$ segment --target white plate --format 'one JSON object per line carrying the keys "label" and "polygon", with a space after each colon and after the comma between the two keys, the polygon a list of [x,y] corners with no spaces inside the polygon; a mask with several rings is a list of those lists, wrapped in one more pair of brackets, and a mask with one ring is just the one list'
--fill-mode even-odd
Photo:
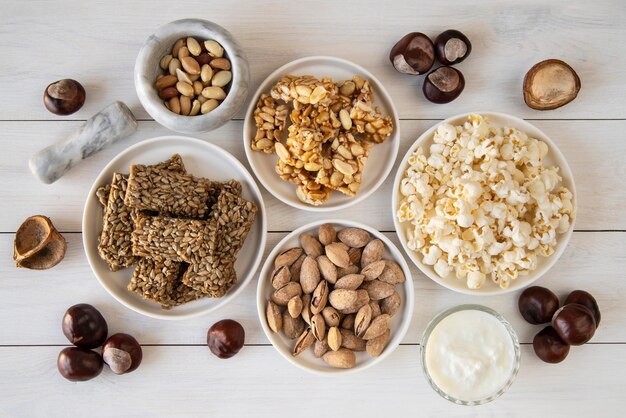
{"label": "white plate", "polygon": [[[257,305],[259,318],[266,335],[274,347],[286,360],[300,368],[316,374],[346,374],[366,369],[380,362],[391,354],[398,346],[406,334],[412,317],[414,304],[413,283],[410,271],[406,262],[398,248],[380,232],[364,224],[345,220],[331,219],[309,223],[286,235],[272,250],[266,259],[260,274],[257,292]],[[266,313],[267,304],[274,290],[271,284],[270,277],[273,270],[273,264],[276,257],[279,253],[287,249],[300,246],[299,237],[301,233],[307,232],[316,237],[320,225],[325,223],[333,224],[337,230],[349,227],[361,228],[369,232],[373,238],[379,238],[385,245],[384,258],[396,261],[402,269],[406,278],[405,283],[395,286],[402,300],[401,309],[393,316],[391,324],[391,339],[381,355],[377,357],[371,357],[365,352],[356,352],[356,366],[351,369],[339,369],[330,367],[320,358],[315,358],[311,348],[296,357],[292,356],[292,350],[295,340],[290,340],[281,333],[274,333],[267,324]]]}
{"label": "white plate", "polygon": [[[87,196],[83,217],[83,242],[88,261],[94,273],[102,285],[114,298],[127,307],[147,316],[164,319],[183,319],[209,313],[228,303],[250,282],[261,261],[266,239],[266,218],[263,201],[259,190],[252,177],[238,160],[226,151],[210,143],[197,139],[173,135],[146,140],[128,148],[115,157],[99,174]],[[135,266],[112,273],[97,253],[98,237],[102,228],[103,209],[95,195],[96,189],[110,182],[114,172],[128,173],[131,163],[154,164],[168,159],[175,153],[180,154],[187,170],[192,175],[218,181],[235,179],[242,183],[242,197],[255,203],[258,208],[257,217],[238,256],[235,268],[239,279],[223,298],[205,298],[166,310],[160,308],[159,304],[147,300],[126,289]]]}
{"label": "white plate", "polygon": [[574,229],[575,217],[567,232],[557,235],[557,243],[554,254],[549,257],[538,257],[537,268],[526,276],[519,277],[511,283],[507,289],[502,289],[488,278],[485,284],[482,288],[475,290],[467,288],[465,280],[459,280],[453,277],[443,279],[435,272],[433,266],[422,264],[422,256],[409,249],[407,245],[406,233],[407,223],[400,223],[397,218],[396,213],[401,197],[399,190],[400,183],[408,166],[408,158],[420,145],[427,155],[433,140],[433,135],[436,128],[443,123],[449,123],[455,125],[463,123],[470,114],[479,114],[487,117],[491,125],[514,127],[525,133],[529,136],[545,142],[550,149],[544,160],[545,166],[556,166],[560,167],[559,175],[564,179],[561,183],[573,193],[573,203],[576,207],[576,193],[573,176],[567,161],[556,145],[546,134],[530,123],[522,119],[507,114],[491,112],[472,112],[451,117],[434,125],[420,136],[410,148],[400,164],[394,182],[392,201],[392,214],[396,231],[403,248],[415,265],[425,274],[434,281],[447,288],[462,293],[476,295],[496,295],[516,291],[530,285],[542,276],[553,266],[564,251],[572,235]]}
{"label": "white plate", "polygon": [[[258,88],[247,109],[243,135],[245,152],[253,172],[265,188],[278,199],[293,207],[309,211],[327,212],[349,207],[367,198],[381,185],[390,173],[398,153],[400,138],[398,115],[390,96],[377,78],[361,66],[339,58],[323,56],[312,56],[293,61],[279,68],[267,77]],[[355,197],[350,197],[334,190],[329,200],[319,206],[314,206],[303,203],[297,198],[294,184],[282,180],[275,171],[277,156],[273,154],[269,155],[262,152],[254,151],[250,148],[250,139],[254,137],[256,130],[253,114],[260,95],[269,91],[286,74],[299,75],[312,75],[318,77],[330,77],[337,81],[350,79],[355,75],[360,75],[369,80],[375,97],[374,105],[380,108],[383,114],[393,116],[394,132],[384,143],[375,145],[370,154],[363,171],[361,188]]]}

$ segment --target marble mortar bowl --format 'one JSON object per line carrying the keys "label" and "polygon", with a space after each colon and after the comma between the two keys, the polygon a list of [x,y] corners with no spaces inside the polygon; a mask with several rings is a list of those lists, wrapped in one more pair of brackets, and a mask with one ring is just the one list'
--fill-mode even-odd
{"label": "marble mortar bowl", "polygon": [[[168,23],[160,27],[146,40],[137,57],[134,69],[134,81],[137,94],[143,106],[152,118],[165,127],[177,132],[190,134],[210,131],[221,126],[231,119],[242,107],[246,99],[249,86],[249,65],[243,49],[231,34],[224,28],[212,22],[199,19],[183,19]],[[171,52],[171,48],[178,39],[185,38],[193,35],[200,42],[211,38],[221,44],[225,51],[224,56],[231,61],[232,82],[226,88],[227,96],[216,109],[204,115],[186,116],[175,114],[166,108],[154,85],[158,75],[164,73],[159,64],[161,58]]]}

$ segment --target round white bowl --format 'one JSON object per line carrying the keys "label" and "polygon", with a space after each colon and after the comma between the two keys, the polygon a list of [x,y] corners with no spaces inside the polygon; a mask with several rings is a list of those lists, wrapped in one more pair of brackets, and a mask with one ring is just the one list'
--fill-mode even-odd
{"label": "round white bowl", "polygon": [[[406,334],[412,317],[414,304],[413,283],[410,270],[401,253],[395,245],[381,233],[373,228],[361,223],[337,219],[329,219],[310,223],[301,227],[287,235],[272,250],[265,261],[260,274],[257,291],[257,306],[260,322],[267,337],[278,352],[289,362],[302,369],[316,374],[331,375],[352,373],[366,369],[384,360],[396,349]],[[311,348],[295,357],[291,354],[295,340],[290,340],[281,333],[274,333],[267,324],[266,313],[267,304],[274,290],[270,281],[274,260],[280,252],[293,247],[300,246],[299,235],[306,232],[316,236],[319,226],[325,223],[333,224],[337,230],[349,227],[361,228],[369,232],[373,238],[379,238],[385,245],[384,258],[397,262],[402,269],[406,279],[404,283],[395,287],[402,299],[401,309],[393,316],[391,324],[391,339],[381,355],[377,357],[371,357],[365,352],[356,352],[356,366],[351,369],[339,369],[328,366],[321,358],[315,358]]]}
{"label": "round white bowl", "polygon": [[[99,174],[89,192],[84,209],[82,226],[83,234],[83,243],[88,261],[92,270],[102,286],[118,301],[125,306],[137,312],[151,317],[163,319],[184,319],[210,313],[232,301],[245,287],[251,281],[261,262],[266,240],[266,217],[263,200],[260,191],[252,177],[238,160],[226,151],[212,144],[197,139],[172,135],[146,140],[128,148],[115,157]],[[258,209],[256,219],[250,230],[243,247],[239,253],[235,266],[238,277],[237,283],[221,298],[205,298],[187,303],[168,310],[161,309],[159,304],[145,299],[127,289],[135,266],[112,273],[108,268],[106,262],[99,257],[97,249],[99,236],[102,229],[102,220],[103,210],[95,194],[98,188],[110,182],[114,172],[128,173],[131,163],[154,164],[168,159],[175,153],[180,154],[188,172],[197,177],[204,177],[218,181],[237,179],[242,185],[242,197],[255,203]]]}
{"label": "round white bowl", "polygon": [[[456,404],[468,406],[474,406],[488,403],[500,397],[509,389],[516,377],[519,371],[521,360],[521,353],[519,339],[512,325],[500,314],[494,310],[488,307],[480,305],[467,304],[457,306],[446,310],[435,316],[426,327],[423,333],[420,346],[420,355],[422,370],[426,379],[435,392],[444,398]],[[469,400],[464,400],[453,397],[440,388],[435,382],[431,375],[426,358],[427,348],[430,336],[439,323],[449,316],[457,312],[468,311],[479,311],[487,313],[497,319],[506,329],[511,340],[514,352],[514,366],[509,377],[504,385],[489,396],[481,399]]]}
{"label": "round white bowl", "polygon": [[[293,207],[307,211],[326,212],[342,209],[356,204],[364,200],[380,187],[393,168],[399,149],[400,135],[398,114],[390,96],[378,79],[363,67],[343,59],[326,56],[312,56],[295,60],[277,69],[263,81],[252,98],[246,113],[243,135],[244,147],[247,158],[253,171],[263,186],[279,200]],[[301,75],[313,75],[317,77],[331,77],[336,81],[350,79],[355,75],[360,75],[369,80],[375,99],[374,105],[381,108],[383,114],[393,116],[394,132],[385,142],[374,146],[365,165],[362,176],[362,187],[355,197],[351,197],[334,190],[330,199],[319,206],[312,206],[297,199],[295,185],[282,180],[275,171],[277,156],[273,154],[269,155],[262,152],[254,151],[250,148],[250,140],[255,136],[256,128],[253,114],[259,97],[268,91],[286,74]]]}
{"label": "round white bowl", "polygon": [[[249,66],[244,51],[234,37],[224,28],[212,22],[199,19],[181,19],[164,25],[158,28],[156,32],[148,38],[142,47],[137,57],[134,70],[134,79],[136,91],[141,103],[148,113],[159,123],[169,129],[183,133],[196,133],[210,131],[219,127],[231,119],[241,108],[246,100],[249,86]],[[189,116],[178,115],[168,110],[159,96],[154,84],[158,75],[162,73],[159,63],[162,57],[171,52],[171,48],[178,39],[189,36],[193,36],[201,40],[213,39],[222,45],[225,51],[225,57],[231,61],[232,80],[228,89],[226,97],[215,110],[203,115]]]}
{"label": "round white bowl", "polygon": [[463,123],[470,114],[479,114],[487,117],[492,125],[514,127],[524,132],[529,136],[543,141],[548,145],[549,151],[544,161],[545,166],[560,166],[560,175],[564,180],[560,183],[571,191],[574,197],[573,203],[576,207],[576,193],[573,175],[565,158],[554,142],[547,135],[530,123],[522,119],[507,114],[492,112],[472,112],[451,117],[434,125],[420,136],[409,149],[400,164],[395,178],[392,196],[392,214],[397,235],[406,253],[413,262],[424,274],[437,283],[447,288],[464,294],[481,295],[497,295],[517,291],[532,284],[547,272],[556,262],[565,250],[573,233],[576,216],[572,221],[569,230],[563,234],[557,234],[557,243],[554,254],[549,257],[538,257],[537,268],[525,276],[519,277],[510,283],[508,289],[502,289],[488,278],[483,286],[479,289],[474,290],[467,288],[465,280],[458,280],[452,275],[444,280],[435,271],[433,267],[422,262],[422,256],[408,248],[406,236],[407,223],[400,223],[396,215],[397,209],[402,198],[398,188],[408,166],[408,158],[420,145],[427,155],[430,146],[433,142],[434,131],[441,123],[449,123],[455,125]]}

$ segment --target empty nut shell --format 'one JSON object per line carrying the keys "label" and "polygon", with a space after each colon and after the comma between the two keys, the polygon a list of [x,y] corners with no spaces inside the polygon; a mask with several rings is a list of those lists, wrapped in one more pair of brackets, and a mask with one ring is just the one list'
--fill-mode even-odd
{"label": "empty nut shell", "polygon": [[49,218],[42,215],[36,215],[28,218],[21,224],[16,233],[14,241],[14,258],[17,267],[20,267],[37,270],[49,269],[56,265],[64,258],[67,247],[67,243],[63,237],[56,229]]}

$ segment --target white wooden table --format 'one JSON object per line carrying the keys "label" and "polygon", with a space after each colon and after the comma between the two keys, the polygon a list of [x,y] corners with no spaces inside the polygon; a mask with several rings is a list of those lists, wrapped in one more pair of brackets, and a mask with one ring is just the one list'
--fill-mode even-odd
{"label": "white wooden table", "polygon": [[[429,1],[425,2],[362,0],[358,2],[156,1],[34,1],[4,0],[0,6],[0,281],[0,417],[69,416],[313,416],[440,416],[475,415],[508,416],[623,416],[626,411],[626,280],[626,188],[623,181],[626,174],[626,3],[622,0]],[[401,156],[421,132],[445,117],[464,112],[482,110],[501,111],[529,119],[558,143],[573,169],[578,191],[578,216],[574,235],[564,256],[539,283],[563,294],[580,287],[596,295],[603,313],[602,324],[591,343],[573,349],[564,363],[550,366],[537,360],[530,344],[537,328],[524,323],[516,309],[517,294],[483,298],[460,295],[440,287],[412,268],[416,302],[411,327],[402,345],[384,362],[358,375],[332,379],[309,375],[284,361],[265,339],[255,311],[256,278],[233,303],[213,315],[185,321],[162,321],[145,317],[118,304],[98,283],[86,262],[81,239],[82,208],[89,187],[100,169],[122,149],[147,138],[171,133],[147,117],[135,94],[132,74],[135,57],[145,38],[159,25],[184,17],[206,18],[227,27],[241,42],[249,56],[253,88],[279,65],[306,55],[335,55],[365,66],[381,80],[393,97],[401,118]],[[452,405],[434,393],[421,374],[418,343],[426,323],[440,310],[465,302],[483,303],[501,312],[512,322],[522,341],[522,366],[517,380],[502,398],[486,406],[469,408]],[[107,318],[111,333],[123,331],[133,334],[143,344],[144,360],[137,372],[119,378],[106,369],[98,379],[78,384],[65,381],[56,370],[56,355],[67,342],[59,326],[64,309],[80,301],[96,305]],[[448,28],[461,29],[473,42],[472,56],[459,66],[468,81],[464,94],[452,104],[432,105],[422,97],[420,79],[397,74],[387,61],[390,47],[408,31],[422,31],[433,36]],[[81,164],[53,185],[42,185],[28,172],[27,159],[37,150],[63,138],[94,113],[114,100],[126,101],[140,121],[137,134]],[[576,101],[558,110],[539,113],[524,106],[520,89],[524,73],[536,62],[551,57],[564,59],[578,71],[583,87]],[[14,232],[23,219],[32,214],[49,215],[70,243],[65,260],[53,269],[41,272],[16,269],[11,259]],[[87,89],[87,103],[78,113],[62,119],[45,111],[41,96],[48,82],[68,77],[82,81]],[[221,318],[236,318],[247,330],[246,346],[235,358],[223,362],[210,354],[205,344],[207,327]],[[397,243],[389,208],[391,178],[363,204],[332,214],[336,217],[357,218],[383,231]],[[264,193],[269,222],[268,248],[301,224],[326,216],[296,211]],[[224,148],[245,162],[242,140],[242,114],[219,130],[198,136]]]}

